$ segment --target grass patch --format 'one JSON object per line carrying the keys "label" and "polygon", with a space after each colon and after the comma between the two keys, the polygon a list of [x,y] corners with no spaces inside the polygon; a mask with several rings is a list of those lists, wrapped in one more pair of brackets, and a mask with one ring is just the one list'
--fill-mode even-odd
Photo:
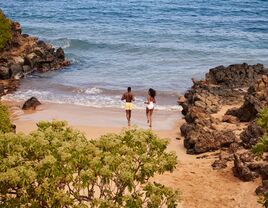
{"label": "grass patch", "polygon": [[7,42],[8,42],[12,39],[11,26],[11,21],[7,18],[5,16],[1,10],[0,11],[0,49],[2,49],[6,46]]}
{"label": "grass patch", "polygon": [[0,103],[0,132],[4,133],[11,132],[12,130],[12,124],[9,117],[10,116],[8,110],[8,108],[4,105]]}

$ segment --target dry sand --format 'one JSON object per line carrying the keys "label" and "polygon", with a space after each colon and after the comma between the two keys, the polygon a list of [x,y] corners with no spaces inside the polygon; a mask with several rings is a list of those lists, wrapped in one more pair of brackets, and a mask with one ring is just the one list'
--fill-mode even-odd
{"label": "dry sand", "polygon": [[[262,206],[257,203],[257,198],[254,192],[260,181],[248,182],[243,182],[233,176],[231,169],[232,164],[229,164],[228,168],[216,171],[211,168],[211,164],[214,158],[215,153],[205,154],[209,156],[198,160],[196,155],[187,155],[183,146],[183,140],[177,138],[181,138],[179,131],[179,126],[184,122],[181,118],[180,113],[175,111],[168,112],[160,111],[154,112],[154,131],[161,137],[170,139],[168,150],[176,152],[179,160],[179,164],[174,172],[155,177],[155,180],[180,190],[182,199],[179,207],[188,208],[219,208],[223,207],[232,208],[259,208]],[[35,123],[40,120],[49,120],[54,119],[67,120],[71,125],[85,133],[90,138],[95,138],[107,133],[119,133],[126,124],[123,110],[117,109],[99,109],[80,106],[55,104],[45,104],[40,107],[34,112],[24,112],[19,109],[20,103],[9,103],[12,109],[14,122],[17,126],[17,131],[28,133],[36,128]],[[147,128],[144,112],[137,110],[133,112],[133,123],[141,128]]]}

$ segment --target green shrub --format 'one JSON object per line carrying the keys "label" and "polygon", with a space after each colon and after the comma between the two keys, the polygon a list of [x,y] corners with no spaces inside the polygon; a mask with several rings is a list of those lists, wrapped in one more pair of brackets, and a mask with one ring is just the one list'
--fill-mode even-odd
{"label": "green shrub", "polygon": [[68,127],[65,122],[54,121],[52,122],[39,122],[37,130],[28,135],[20,134],[0,134],[0,207],[60,207],[112,207],[116,208],[125,207],[137,208],[142,207],[176,207],[178,193],[163,185],[153,182],[151,178],[156,174],[162,174],[167,171],[173,171],[177,162],[176,154],[166,152],[168,141],[159,138],[150,131],[133,129],[124,131],[120,134],[107,134],[96,140],[89,140],[80,132]]}
{"label": "green shrub", "polygon": [[12,125],[9,117],[9,113],[7,107],[4,105],[0,103],[0,132],[4,133],[11,132],[12,130]]}
{"label": "green shrub", "polygon": [[267,135],[268,127],[268,106],[267,106],[258,114],[258,118],[256,122],[258,126],[259,126],[264,130],[264,134],[260,140],[256,145],[254,145],[252,149],[253,153],[261,157],[263,154],[263,153],[268,151],[268,133]]}
{"label": "green shrub", "polygon": [[0,49],[4,48],[7,42],[11,40],[12,36],[11,29],[11,25],[10,20],[6,18],[2,11],[0,9]]}
{"label": "green shrub", "polygon": [[[268,151],[268,106],[267,106],[258,114],[258,118],[256,122],[264,131],[264,134],[257,144],[252,147],[252,152],[259,157],[262,157],[264,153]],[[259,201],[264,207],[268,208],[268,192],[267,192],[262,196],[260,197]]]}

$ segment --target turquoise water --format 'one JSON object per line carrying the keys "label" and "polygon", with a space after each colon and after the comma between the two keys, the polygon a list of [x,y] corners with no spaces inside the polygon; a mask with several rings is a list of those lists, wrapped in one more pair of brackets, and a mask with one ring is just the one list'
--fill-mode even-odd
{"label": "turquoise water", "polygon": [[55,102],[70,103],[93,106],[120,107],[120,95],[127,86],[132,86],[134,91],[138,98],[136,103],[138,107],[143,107],[142,102],[148,88],[153,87],[158,91],[159,109],[172,109],[176,104],[176,97],[191,86],[191,77],[200,78],[213,66],[245,62],[253,64],[258,62],[268,66],[268,1],[220,0],[197,1],[189,0],[109,0],[72,0],[45,0],[41,1],[31,0],[0,0],[0,6],[10,18],[21,23],[24,32],[36,36],[58,47],[63,47],[68,58],[72,61],[72,65],[66,69],[41,75],[34,75],[24,80],[19,91],[12,95],[11,98],[22,99],[34,95],[43,100]]}

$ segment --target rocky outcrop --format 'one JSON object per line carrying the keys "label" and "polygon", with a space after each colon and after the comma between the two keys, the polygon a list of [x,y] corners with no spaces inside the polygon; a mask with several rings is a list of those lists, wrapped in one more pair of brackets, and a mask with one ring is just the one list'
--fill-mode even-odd
{"label": "rocky outcrop", "polygon": [[226,114],[227,115],[231,115],[236,117],[242,122],[246,122],[254,120],[259,112],[268,104],[268,77],[264,75],[254,83],[254,81],[249,88],[247,93],[244,99],[244,103],[243,104],[240,108],[236,108],[228,110]]}
{"label": "rocky outcrop", "polygon": [[245,130],[240,134],[240,138],[242,142],[243,147],[248,149],[250,148],[258,142],[261,137],[264,133],[263,129],[257,125],[255,121],[252,121]]}
{"label": "rocky outcrop", "polygon": [[260,165],[257,167],[251,164],[255,164],[251,162],[253,162],[253,156],[247,152],[245,153],[240,155],[236,154],[234,154],[234,164],[233,171],[234,175],[244,181],[250,181],[258,177],[259,177],[259,174],[258,172],[262,166]]}
{"label": "rocky outcrop", "polygon": [[[12,39],[6,43],[6,45],[0,52],[0,80],[18,80],[24,76],[30,73],[37,72],[46,72],[52,70],[56,70],[66,66],[71,63],[67,60],[66,61],[64,52],[62,48],[55,49],[53,46],[43,42],[34,37],[20,33],[22,32],[20,24],[16,22],[10,21],[11,27]],[[9,92],[13,90],[14,84],[10,85],[10,89],[7,81],[6,83],[4,92],[1,86],[1,81],[0,83],[0,94]]]}
{"label": "rocky outcrop", "polygon": [[[237,64],[226,67],[221,66],[211,69],[206,76],[206,79],[201,81],[193,80],[193,85],[191,89],[186,92],[184,96],[179,98],[178,102],[183,108],[182,112],[185,117],[186,123],[181,126],[181,132],[184,137],[184,144],[189,154],[197,154],[205,152],[217,150],[223,147],[227,147],[231,144],[239,141],[239,136],[234,133],[232,129],[220,128],[221,122],[226,122],[234,125],[240,122],[242,120],[234,113],[229,113],[230,109],[221,119],[212,116],[219,111],[223,106],[244,103],[248,100],[252,101],[252,105],[256,106],[254,109],[250,108],[247,110],[249,111],[248,115],[243,111],[241,115],[244,116],[255,118],[257,113],[262,108],[263,104],[256,101],[256,97],[255,94],[248,94],[254,91],[259,95],[258,100],[262,96],[257,89],[262,88],[263,90],[263,84],[260,84],[257,80],[263,76],[262,80],[266,81],[264,74],[268,73],[268,69],[264,68],[264,66],[260,64],[255,65],[241,64]],[[258,88],[253,84],[258,82]]]}
{"label": "rocky outcrop", "polygon": [[236,64],[225,67],[221,66],[211,69],[204,80],[198,81],[193,79],[193,85],[191,89],[187,91],[183,97],[179,98],[178,102],[183,108],[182,112],[185,117],[186,123],[181,126],[181,133],[184,138],[184,145],[187,149],[187,153],[196,154],[220,149],[219,157],[211,165],[213,169],[219,170],[228,167],[228,162],[233,161],[233,175],[244,181],[251,181],[260,176],[263,182],[256,190],[257,195],[268,191],[268,173],[267,156],[262,158],[256,158],[251,152],[251,147],[257,143],[264,133],[261,127],[256,124],[256,119],[258,114],[264,107],[268,105],[268,69],[261,65]]}
{"label": "rocky outcrop", "polygon": [[229,67],[219,66],[209,70],[209,72],[206,76],[206,79],[209,83],[217,85],[223,85],[229,88],[231,87],[234,88],[248,87],[253,83],[254,83],[259,79],[261,75],[265,74],[268,75],[266,70],[262,64],[250,65],[249,65],[245,63],[243,64],[236,64],[228,66]]}
{"label": "rocky outcrop", "polygon": [[23,105],[22,109],[25,110],[35,110],[37,106],[41,105],[41,103],[37,98],[33,97],[32,97],[26,101]]}

